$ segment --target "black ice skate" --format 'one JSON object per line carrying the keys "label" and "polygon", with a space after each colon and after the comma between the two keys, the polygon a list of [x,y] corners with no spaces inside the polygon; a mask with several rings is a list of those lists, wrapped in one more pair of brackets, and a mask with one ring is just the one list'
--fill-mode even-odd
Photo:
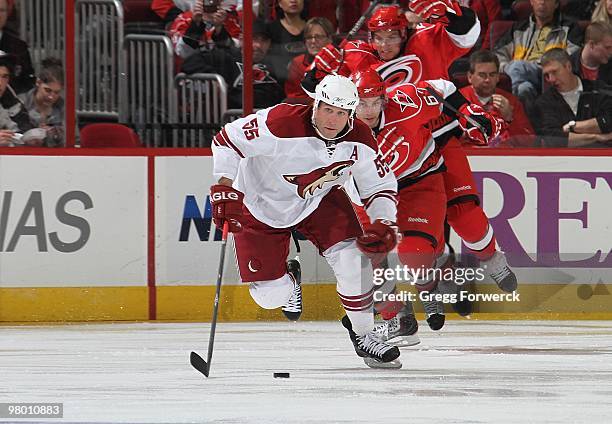
{"label": "black ice skate", "polygon": [[489,259],[485,261],[481,261],[481,266],[495,282],[502,291],[510,293],[514,292],[517,288],[518,284],[516,275],[514,273],[509,267],[505,256],[503,252],[496,251],[494,255]]}
{"label": "black ice skate", "polygon": [[420,343],[420,339],[417,334],[418,328],[418,324],[411,306],[406,305],[395,317],[376,326],[373,331],[380,340],[393,346],[404,347],[416,345]]}
{"label": "black ice skate", "polygon": [[[444,305],[442,301],[430,300],[423,300],[422,298],[422,302],[427,322],[431,329],[435,331],[440,330],[444,326],[445,320],[444,309]],[[429,293],[437,293],[437,288],[436,290]]]}
{"label": "black ice skate", "polygon": [[290,259],[287,263],[287,270],[294,282],[294,288],[291,296],[286,305],[282,307],[283,313],[288,320],[293,321],[299,320],[302,312],[302,299],[301,276],[301,270],[300,263],[295,259]]}
{"label": "black ice skate", "polygon": [[342,319],[342,325],[348,330],[350,338],[354,346],[357,355],[363,358],[365,364],[372,368],[392,368],[399,369],[402,365],[398,359],[400,352],[398,348],[385,343],[378,339],[373,331],[363,336],[358,336],[352,329],[352,325],[349,318],[345,315]]}

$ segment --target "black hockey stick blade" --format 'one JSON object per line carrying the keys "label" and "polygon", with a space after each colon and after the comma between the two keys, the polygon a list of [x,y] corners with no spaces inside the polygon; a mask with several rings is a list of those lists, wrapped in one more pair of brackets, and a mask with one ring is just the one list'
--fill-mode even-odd
{"label": "black hockey stick blade", "polygon": [[206,377],[209,377],[209,369],[208,365],[204,359],[199,355],[195,352],[192,351],[190,355],[190,362],[193,367],[200,372]]}
{"label": "black hockey stick blade", "polygon": [[196,353],[192,351],[190,357],[190,362],[193,367],[207,377],[209,377],[213,351],[219,305],[220,293],[222,283],[223,271],[229,226],[227,220],[223,227],[222,243],[220,253],[218,275],[216,285],[216,292],[214,302],[211,326],[208,346],[207,361],[204,361],[204,359]]}

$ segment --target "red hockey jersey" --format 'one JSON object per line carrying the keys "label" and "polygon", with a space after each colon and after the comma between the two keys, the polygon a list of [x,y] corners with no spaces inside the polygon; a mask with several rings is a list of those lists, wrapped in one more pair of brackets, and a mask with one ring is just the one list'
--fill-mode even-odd
{"label": "red hockey jersey", "polygon": [[[438,117],[442,114],[442,106],[435,97],[425,89],[414,84],[408,83],[395,88],[387,96],[388,100],[380,122],[377,140],[384,159],[389,163],[399,183],[406,182],[420,178],[441,168],[443,160],[434,140],[432,133],[425,125],[429,121]],[[426,82],[436,89],[443,97],[447,97],[456,91],[456,87],[451,82],[444,80],[432,80]]]}

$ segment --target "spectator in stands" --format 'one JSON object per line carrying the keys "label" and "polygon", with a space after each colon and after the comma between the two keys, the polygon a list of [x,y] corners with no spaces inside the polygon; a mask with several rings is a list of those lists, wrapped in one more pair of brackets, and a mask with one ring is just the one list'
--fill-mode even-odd
{"label": "spectator in stands", "polygon": [[[15,56],[0,51],[0,146],[11,146],[16,144],[16,135],[24,133],[34,127],[24,106],[11,87],[9,83],[15,67],[16,60]],[[22,140],[25,144],[34,146],[41,145],[43,141],[41,137],[40,139],[36,139]]]}
{"label": "spectator in stands", "polygon": [[308,96],[301,87],[301,82],[308,67],[312,62],[316,54],[326,45],[332,42],[332,38],[335,30],[330,21],[325,18],[316,17],[308,20],[304,30],[304,37],[307,53],[301,55],[294,58],[289,66],[289,71],[288,78],[285,84],[285,93],[288,98],[307,98]]}
{"label": "spectator in stands", "polygon": [[151,9],[167,24],[171,23],[182,13],[191,10],[196,0],[152,0],[151,5]]}
{"label": "spectator in stands", "polygon": [[493,112],[502,117],[509,127],[501,134],[498,142],[503,146],[519,146],[528,147],[533,146],[535,133],[527,117],[520,101],[513,95],[497,87],[499,80],[499,61],[496,55],[487,49],[473,53],[470,57],[470,67],[467,75],[470,85],[460,89],[461,93],[472,103],[480,105],[489,112]]}
{"label": "spectator in stands", "polygon": [[612,24],[612,0],[600,0],[592,15],[591,20],[593,22],[603,22]]}
{"label": "spectator in stands", "polygon": [[15,56],[16,61],[12,78],[11,84],[17,93],[25,92],[34,86],[34,72],[30,54],[26,43],[15,35],[5,30],[5,26],[10,12],[9,4],[7,0],[0,0],[0,50]]}
{"label": "spectator in stands", "polygon": [[42,61],[42,69],[37,78],[35,88],[19,96],[28,112],[30,119],[34,126],[45,129],[47,133],[43,144],[48,147],[59,147],[64,145],[64,102],[62,97],[62,93],[64,85],[64,72],[61,60],[54,58],[47,58]]}
{"label": "spectator in stands", "polygon": [[559,12],[559,0],[530,0],[533,11],[528,19],[514,24],[510,30],[499,39],[494,49],[500,61],[500,69],[511,77],[513,88],[513,94],[517,95],[525,104],[531,103],[541,90],[541,69],[539,61],[544,53],[553,48],[562,48],[567,50],[570,55],[579,49],[582,39],[582,30],[572,21],[568,21]]}
{"label": "spectator in stands", "polygon": [[306,13],[304,9],[304,0],[278,0],[277,15],[277,19],[270,23],[269,27],[272,43],[270,51],[270,58],[273,64],[275,73],[280,79],[283,85],[288,76],[288,68],[289,64],[293,58],[306,52],[303,36],[304,30],[306,23],[305,19]]}
{"label": "spectator in stands", "polygon": [[538,134],[544,136],[543,144],[548,147],[578,147],[602,145],[612,146],[612,91],[604,92],[606,87],[602,82],[582,79],[573,73],[569,55],[562,49],[553,49],[546,52],[543,56],[541,62],[545,80],[552,86],[537,99],[536,105],[539,115],[537,130]]}
{"label": "spectator in stands", "polygon": [[572,19],[581,20],[591,20],[592,13],[593,13],[598,2],[598,0],[568,0],[562,10],[565,16],[571,17]]}
{"label": "spectator in stands", "polygon": [[586,28],[585,35],[585,43],[583,48],[571,55],[573,71],[583,79],[592,80],[600,80],[612,86],[612,24],[600,22],[593,22]]}
{"label": "spectator in stands", "polygon": [[180,14],[174,21],[169,29],[175,52],[179,56],[184,59],[195,53],[200,49],[211,49],[215,47],[228,47],[236,43],[240,34],[240,26],[235,5],[230,5],[219,0],[212,0],[206,4],[201,0],[197,0],[192,10]]}
{"label": "spectator in stands", "polygon": [[[230,108],[242,108],[243,73],[242,54],[241,49],[233,48],[227,49],[215,49],[207,51],[201,51],[187,58],[180,69],[187,74],[200,73],[220,73],[228,84],[228,104]],[[254,107],[261,108],[276,105],[285,98],[283,87],[271,70],[270,60],[267,56],[271,43],[270,35],[267,27],[262,20],[256,20],[253,24],[253,61]]]}

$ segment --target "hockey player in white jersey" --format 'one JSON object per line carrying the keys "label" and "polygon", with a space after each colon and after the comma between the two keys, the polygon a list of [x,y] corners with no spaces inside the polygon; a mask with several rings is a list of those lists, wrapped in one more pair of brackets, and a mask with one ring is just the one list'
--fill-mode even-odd
{"label": "hockey player in white jersey", "polygon": [[[298,230],[315,245],[330,265],[337,279],[337,292],[346,313],[342,323],[348,331],[356,352],[371,367],[399,367],[399,350],[379,340],[373,331],[373,273],[369,255],[389,253],[397,244],[396,209],[397,182],[380,153],[369,127],[353,118],[359,99],[356,87],[347,77],[329,74],[316,86],[314,106],[279,104],[228,124],[213,139],[214,178],[219,182],[211,187],[214,221],[220,227],[226,220],[234,236],[240,279],[249,285],[250,294],[257,304],[266,309],[282,308],[289,319],[298,319],[302,309],[300,280],[293,270],[288,270],[285,262],[289,249],[291,230]],[[364,234],[347,195],[342,188],[350,173],[353,177],[372,224]]]}

